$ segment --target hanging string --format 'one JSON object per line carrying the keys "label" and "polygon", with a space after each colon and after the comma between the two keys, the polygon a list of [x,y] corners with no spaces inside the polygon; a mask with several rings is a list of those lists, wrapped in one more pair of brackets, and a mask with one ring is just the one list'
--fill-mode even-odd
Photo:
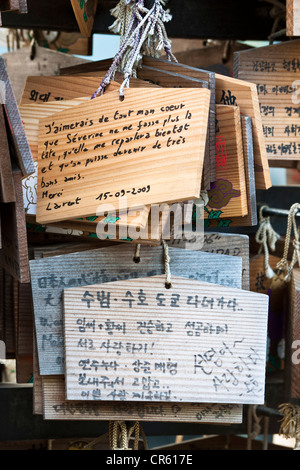
{"label": "hanging string", "polygon": [[165,240],[162,241],[164,252],[164,266],[166,278],[165,285],[166,288],[169,289],[172,287],[171,279],[170,262],[169,249],[168,245]]}
{"label": "hanging string", "polygon": [[269,263],[269,250],[274,251],[277,240],[280,238],[280,235],[276,233],[272,227],[269,216],[265,217],[263,214],[264,209],[268,206],[261,206],[259,214],[259,226],[255,236],[255,239],[258,244],[260,244],[259,255],[263,249],[264,251],[264,265],[265,273],[266,277],[270,279],[274,277],[275,274]]}
{"label": "hanging string", "polygon": [[248,411],[247,428],[247,450],[252,450],[252,441],[256,439],[259,435],[261,431],[261,424],[260,424],[262,417],[258,417],[256,413],[256,408],[258,408],[254,405],[249,405]]}
{"label": "hanging string", "polygon": [[[279,263],[277,264],[276,268],[280,271],[286,273],[285,277],[285,281],[289,281],[291,277],[292,271],[297,261],[300,268],[300,250],[299,231],[297,225],[296,218],[296,214],[300,209],[300,203],[295,203],[290,207],[287,223],[287,228],[283,256]],[[289,265],[288,261],[288,254],[290,246],[290,242],[292,231],[294,232],[293,251],[292,259]]]}
{"label": "hanging string", "polygon": [[286,439],[295,438],[295,445],[294,450],[300,450],[300,407],[289,403],[284,403],[279,406],[279,410],[284,416],[281,423],[279,434],[284,436]]}
{"label": "hanging string", "polygon": [[177,60],[172,53],[170,40],[168,39],[164,23],[170,21],[172,17],[168,10],[164,10],[166,0],[153,0],[153,6],[147,9],[144,4],[144,0],[121,0],[111,12],[117,18],[109,29],[113,32],[117,33],[121,35],[120,47],[108,71],[97,89],[90,99],[93,99],[102,94],[107,86],[114,77],[117,71],[121,72],[125,77],[120,87],[120,97],[124,97],[124,88],[129,87],[130,79],[136,76],[136,72],[142,60],[143,54],[148,54],[155,57],[159,56],[162,50],[166,51],[168,61]]}

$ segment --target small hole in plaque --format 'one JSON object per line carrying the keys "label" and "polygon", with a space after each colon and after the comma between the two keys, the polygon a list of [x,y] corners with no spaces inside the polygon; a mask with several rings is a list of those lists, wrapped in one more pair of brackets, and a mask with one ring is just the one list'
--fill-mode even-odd
{"label": "small hole in plaque", "polygon": [[172,284],[170,282],[166,282],[165,284],[165,288],[167,289],[171,289],[172,288]]}
{"label": "small hole in plaque", "polygon": [[123,95],[119,95],[119,99],[122,103],[125,99],[125,96]]}
{"label": "small hole in plaque", "polygon": [[139,256],[135,256],[133,259],[134,262],[136,263],[140,263],[140,257]]}

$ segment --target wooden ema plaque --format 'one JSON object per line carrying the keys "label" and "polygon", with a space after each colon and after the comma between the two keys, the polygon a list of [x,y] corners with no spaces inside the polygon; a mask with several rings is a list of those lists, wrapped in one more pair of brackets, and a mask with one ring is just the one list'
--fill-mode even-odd
{"label": "wooden ema plaque", "polygon": [[3,54],[2,56],[5,62],[6,66],[17,103],[19,104],[24,88],[28,76],[36,76],[49,75],[47,76],[59,75],[61,66],[80,64],[88,61],[84,59],[68,54],[47,49],[43,47],[36,46],[34,60],[30,59],[31,53],[31,46],[25,46],[20,49]]}
{"label": "wooden ema plaque", "polygon": [[[74,76],[34,76],[27,78],[21,99],[19,105],[22,106],[28,104],[41,104],[53,101],[70,100],[77,98],[88,97],[90,98],[98,87],[102,77],[88,77],[82,76],[78,77]],[[116,81],[111,81],[106,90],[107,92],[119,89],[119,85]]]}
{"label": "wooden ema plaque", "polygon": [[248,213],[243,149],[241,125],[239,108],[235,106],[220,105],[216,105],[216,117],[217,121],[216,138],[216,181],[211,185],[211,189],[208,192],[209,201],[206,206],[205,215],[206,218],[211,218],[211,211],[220,211],[221,217],[244,216]]}
{"label": "wooden ema plaque", "polygon": [[[161,87],[186,88],[209,88],[208,82],[202,79],[179,74],[173,71],[143,65],[139,70],[138,77],[143,80],[152,83]],[[210,152],[210,137],[209,132],[210,124],[208,121],[207,133],[202,178],[202,182],[201,189],[208,189],[211,181],[210,176],[210,163],[211,159]],[[209,111],[209,122],[211,118],[211,115]]]}
{"label": "wooden ema plaque", "polygon": [[98,0],[71,0],[72,7],[81,33],[84,36],[88,37],[91,35],[98,2]]}
{"label": "wooden ema plaque", "polygon": [[172,276],[172,289],[165,289],[165,276],[153,277],[64,290],[64,325],[66,396],[67,400],[82,400],[184,402],[259,404],[264,403],[264,390],[268,297],[263,295],[237,289],[223,288],[221,294],[219,286]]}
{"label": "wooden ema plaque", "polygon": [[256,199],[255,176],[254,156],[253,147],[253,135],[252,122],[250,116],[241,116],[241,120],[242,138],[243,146],[244,162],[245,172],[246,186],[247,198],[248,214],[244,217],[233,217],[231,225],[240,226],[252,226],[257,224],[257,208]]}
{"label": "wooden ema plaque", "polygon": [[[89,97],[83,97],[70,100],[49,101],[43,104],[37,103],[20,105],[19,109],[32,154],[33,158],[37,166],[38,154],[38,143],[39,123],[40,119],[45,118],[61,111],[66,110],[73,106],[89,101]],[[27,218],[36,214],[37,194],[37,169],[36,172],[23,180],[23,186],[24,202]],[[148,218],[149,208],[144,207],[139,209],[139,215],[136,209],[132,215],[128,210],[125,217],[125,211],[120,211],[115,215],[117,227],[130,224],[131,225],[144,227]],[[96,227],[98,223],[102,222],[106,223],[107,217],[99,217],[93,216],[88,218],[86,217],[72,221],[67,221],[66,227],[76,230],[84,229],[91,232],[96,233]],[[108,87],[106,93],[112,89]],[[114,216],[110,216],[111,221]]]}
{"label": "wooden ema plaque", "polygon": [[300,1],[298,0],[286,0],[286,35],[289,36],[300,36]]}
{"label": "wooden ema plaque", "polygon": [[[245,182],[245,186],[242,185],[242,190],[247,200],[247,214],[243,216],[231,216],[227,217],[217,211],[212,211],[211,216],[206,222],[208,227],[215,226],[233,227],[252,226],[257,224],[257,209],[256,200],[255,177],[254,165],[253,144],[251,118],[247,116],[241,116],[241,129],[237,129],[239,135],[241,130],[242,139],[243,161],[239,160],[240,171],[242,171],[241,167],[244,166]],[[216,140],[217,159],[220,161],[226,159],[228,150],[226,146],[226,142],[217,135]],[[231,151],[228,151],[231,157],[235,154]],[[217,191],[220,196],[222,191]],[[228,205],[228,211],[230,208],[230,202]],[[225,197],[226,192],[223,197]]]}
{"label": "wooden ema plaque", "polygon": [[300,160],[300,128],[298,123],[300,114],[298,85],[297,80],[300,70],[299,56],[300,52],[300,40],[295,40],[238,53],[235,56],[235,76],[241,79],[246,79],[256,84],[267,156],[271,166],[274,160],[286,161],[291,160]]}
{"label": "wooden ema plaque", "polygon": [[[263,254],[258,254],[250,258],[250,290],[254,292],[267,294],[270,290],[272,279],[267,277],[265,273],[265,258]],[[269,264],[271,268],[275,272],[277,263],[278,264],[280,260],[279,256],[269,255]]]}
{"label": "wooden ema plaque", "polygon": [[[265,269],[265,258],[262,253],[251,258],[250,263],[250,291],[266,294],[269,296],[268,331],[268,343],[267,368],[269,373],[276,372],[285,368],[285,361],[286,323],[287,319],[286,304],[286,292],[285,284],[278,283],[276,275],[271,279],[266,276]],[[269,255],[269,265],[275,273],[276,267],[280,260],[278,256]]]}
{"label": "wooden ema plaque", "polygon": [[34,173],[34,164],[24,129],[20,116],[14,94],[3,57],[0,57],[0,82],[5,84],[4,93],[0,92],[0,100],[4,107],[5,115],[15,152],[17,163],[24,177],[33,173]]}
{"label": "wooden ema plaque", "polygon": [[73,109],[67,110],[40,121],[37,202],[37,223],[47,223],[79,217],[96,215],[99,205],[115,208],[126,199],[127,207],[181,201],[199,197],[206,138],[210,93],[208,89],[151,89],[151,104],[149,108],[149,94],[142,89],[128,89],[124,100],[120,101],[118,92],[112,92]]}
{"label": "wooden ema plaque", "polygon": [[268,161],[262,125],[262,118],[260,113],[258,95],[255,84],[248,81],[236,79],[218,74],[215,74],[216,99],[216,103],[224,105],[238,106],[242,115],[249,116],[252,120],[255,167],[255,181],[256,189],[267,189],[271,187],[271,181]]}
{"label": "wooden ema plaque", "polygon": [[43,418],[46,420],[108,420],[122,420],[131,421],[135,420],[143,422],[185,422],[225,424],[235,424],[242,423],[243,415],[242,405],[236,404],[213,404],[207,403],[203,404],[197,403],[171,403],[163,402],[159,403],[147,402],[130,402],[122,403],[118,402],[76,401],[70,401],[65,399],[65,378],[61,376],[42,377],[43,411]]}
{"label": "wooden ema plaque", "polygon": [[[201,244],[200,251],[221,255],[234,256],[238,256],[242,258],[242,289],[249,290],[250,285],[249,274],[249,238],[247,235],[209,232],[211,233],[204,233],[204,237]],[[171,241],[167,242],[170,247],[178,248],[193,249],[198,240],[196,236],[192,237],[188,240],[183,235],[182,239],[172,239]]]}
{"label": "wooden ema plaque", "polygon": [[0,103],[0,137],[1,141],[0,150],[0,173],[1,201],[5,203],[15,202],[16,198],[12,170],[12,165],[10,153],[9,142],[8,142],[4,110],[2,105]]}
{"label": "wooden ema plaque", "polygon": [[238,404],[202,404],[196,403],[190,404],[186,404],[158,403],[160,404],[128,402],[122,404],[110,402],[101,403],[76,401],[67,401],[65,398],[65,379],[63,375],[55,376],[43,376],[39,375],[38,360],[35,342],[34,343],[34,350],[33,363],[34,367],[33,396],[33,410],[34,414],[43,415],[44,420],[108,420],[123,419],[127,421],[137,420],[141,421],[188,422],[230,424],[234,424],[241,423],[243,419],[243,406]]}
{"label": "wooden ema plaque", "polygon": [[[147,56],[143,56],[142,62],[143,66],[153,67],[167,72],[171,72],[191,78],[202,80],[206,81],[211,94],[208,136],[209,156],[209,160],[210,182],[215,181],[216,177],[215,150],[215,131],[216,127],[215,122],[216,117],[215,114],[215,74],[212,72],[189,66],[175,62],[168,61],[163,59],[158,59]],[[143,72],[143,67],[137,70],[138,75]]]}
{"label": "wooden ema plaque", "polygon": [[[162,274],[164,273],[163,257],[163,247],[154,247],[142,246],[139,263],[134,263],[135,247],[125,244],[116,246],[101,249],[75,253],[30,261],[30,269],[39,365],[41,375],[59,375],[64,373],[64,351],[62,301],[62,293],[65,288],[108,282],[130,278],[145,277]],[[171,259],[170,266],[171,271],[175,276],[184,275],[191,278],[225,286],[229,286],[241,289],[242,283],[242,261],[240,257],[227,257],[210,253],[173,248],[169,248],[169,254]]]}
{"label": "wooden ema plaque", "polygon": [[1,234],[2,246],[0,252],[0,265],[16,279],[20,282],[29,282],[29,264],[27,240],[26,225],[22,192],[22,176],[19,170],[13,173],[16,201],[12,203],[1,203],[1,216],[2,220],[1,227]]}

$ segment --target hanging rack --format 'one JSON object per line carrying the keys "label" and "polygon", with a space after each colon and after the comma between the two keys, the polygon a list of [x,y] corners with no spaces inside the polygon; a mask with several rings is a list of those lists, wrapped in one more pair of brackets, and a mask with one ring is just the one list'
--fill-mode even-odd
{"label": "hanging rack", "polygon": [[[265,207],[262,212],[263,212],[263,216],[267,216],[282,217],[287,217],[289,214],[289,210],[276,208]],[[300,211],[298,211],[295,216],[296,216],[296,219],[300,219]],[[259,210],[259,207],[258,208]]]}

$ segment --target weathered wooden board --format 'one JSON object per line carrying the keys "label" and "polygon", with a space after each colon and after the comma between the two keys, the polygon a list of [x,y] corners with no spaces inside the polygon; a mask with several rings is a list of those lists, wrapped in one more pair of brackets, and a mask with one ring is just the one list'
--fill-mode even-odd
{"label": "weathered wooden board", "polygon": [[34,329],[33,312],[31,285],[30,283],[19,283],[18,298],[18,314],[17,345],[17,351],[18,355],[33,356],[33,331]]}
{"label": "weathered wooden board", "polygon": [[13,144],[14,146],[18,164],[23,175],[24,176],[28,175],[34,172],[34,164],[22,122],[20,116],[14,94],[3,57],[0,57],[0,81],[5,83],[5,96],[3,101],[3,95],[1,101],[4,106],[5,113],[9,126]]}
{"label": "weathered wooden board", "polygon": [[209,201],[206,206],[205,211],[205,217],[211,219],[211,211],[218,212],[219,216],[225,217],[244,216],[248,214],[246,184],[244,158],[241,124],[241,118],[239,106],[216,105],[216,118],[217,122],[216,137],[216,181],[212,184],[208,193]]}
{"label": "weathered wooden board", "polygon": [[[267,277],[265,270],[265,258],[263,254],[258,254],[250,259],[250,291],[267,294],[269,298],[268,331],[268,342],[267,369],[269,373],[276,372],[285,369],[286,341],[286,327],[287,323],[286,300],[286,285],[278,284],[276,275],[271,279]],[[275,271],[280,258],[273,255],[269,255],[269,266]]]}
{"label": "weathered wooden board", "polygon": [[271,181],[269,167],[264,138],[262,123],[262,118],[260,113],[258,95],[256,85],[248,81],[248,76],[243,80],[229,77],[218,74],[215,74],[216,99],[216,103],[219,104],[238,106],[242,115],[248,116],[252,118],[253,136],[254,155],[255,163],[255,182],[257,189],[267,189],[271,187]]}
{"label": "weathered wooden board", "polygon": [[[251,257],[249,262],[250,272],[250,290],[254,292],[263,293],[267,295],[270,290],[272,279],[267,277],[265,271],[265,258],[263,254],[258,254]],[[271,268],[275,273],[276,266],[279,262],[280,258],[271,254],[269,257],[269,264]]]}
{"label": "weathered wooden board", "polygon": [[42,47],[35,45],[35,51],[34,60],[31,59],[31,50],[30,46],[26,46],[14,51],[9,52],[2,55],[10,78],[11,84],[17,103],[20,103],[27,77],[30,76],[39,76],[46,75],[51,76],[60,74],[60,69],[68,64],[71,66],[77,64],[81,64],[85,62],[91,62],[84,59],[66,53],[58,52]]}
{"label": "weathered wooden board", "polygon": [[[156,275],[164,273],[163,254],[163,247],[141,247],[139,264],[134,262],[135,246],[125,244],[107,248],[30,261],[30,268],[39,364],[41,375],[58,375],[64,373],[64,363],[62,301],[61,297],[63,289],[69,287],[107,282],[124,279]],[[240,257],[225,258],[221,255],[174,248],[169,248],[171,273],[221,285],[242,288],[242,261]]]}
{"label": "weathered wooden board", "polygon": [[33,377],[33,359],[32,355],[17,355],[16,358],[16,379],[17,383],[21,384],[25,384],[32,383]]}
{"label": "weathered wooden board", "polygon": [[[175,73],[189,77],[206,81],[211,92],[209,125],[209,149],[210,159],[209,163],[210,171],[210,180],[211,182],[215,181],[216,177],[215,150],[215,127],[216,129],[215,120],[216,119],[215,112],[215,74],[212,72],[198,68],[192,67],[176,62],[169,61],[162,59],[158,59],[148,56],[144,56],[142,62],[143,65]],[[139,77],[140,68],[137,72]]]}
{"label": "weathered wooden board", "polygon": [[286,35],[289,36],[300,36],[300,1],[298,0],[286,0]]}
{"label": "weathered wooden board", "polygon": [[[204,233],[203,237],[200,244],[199,250],[204,252],[232,256],[238,256],[242,258],[242,289],[249,290],[250,286],[249,255],[249,238],[247,235],[222,233],[215,233],[211,232],[209,233]],[[181,239],[173,239],[168,242],[169,247],[179,248],[194,249],[196,248],[191,248],[197,244],[197,236],[187,239],[184,237]]]}
{"label": "weathered wooden board", "polygon": [[266,340],[268,309],[268,297],[262,294],[224,287],[220,296],[220,286],[173,276],[171,289],[166,289],[164,275],[146,278],[66,289],[63,294],[64,314],[66,400],[88,400],[220,403],[264,403]]}
{"label": "weathered wooden board", "polygon": [[33,353],[33,415],[43,415],[43,397],[42,382],[42,378],[39,372],[38,357],[37,351],[35,331],[34,330]]}
{"label": "weathered wooden board", "polygon": [[253,136],[252,121],[250,117],[246,116],[241,116],[242,137],[244,158],[246,185],[248,205],[248,214],[243,218],[233,218],[233,223],[230,225],[243,226],[252,226],[257,224],[257,207],[256,200],[255,177],[254,161],[253,142]]}
{"label": "weathered wooden board", "polygon": [[71,2],[74,12],[81,34],[88,37],[91,35],[98,2],[98,0],[84,0],[86,1],[78,0],[71,0]]}
{"label": "weathered wooden board", "polygon": [[69,66],[60,69],[60,75],[83,74],[89,75],[89,73],[107,72],[110,67],[111,66],[114,59],[115,58],[109,58],[104,60],[96,61],[89,61],[84,63],[86,64],[81,64]]}
{"label": "weathered wooden board", "polygon": [[189,88],[208,88],[208,82],[202,79],[193,77],[178,73],[154,67],[143,65],[138,71],[138,79],[148,81],[161,87]]}
{"label": "weathered wooden board", "polygon": [[[101,82],[101,78],[80,76],[81,77],[75,76],[33,76],[27,78],[21,99],[19,105],[22,106],[26,104],[41,103],[46,103],[51,101],[68,100],[85,97],[91,97],[99,85],[99,78]],[[106,90],[111,91],[119,89],[119,85],[116,81],[111,81]]]}
{"label": "weathered wooden board", "polygon": [[176,403],[147,403],[125,402],[127,403],[97,402],[67,401],[65,398],[65,380],[64,376],[46,376],[42,378],[43,398],[43,417],[47,420],[115,420],[159,422],[186,422],[234,424],[241,423],[243,414],[242,405],[230,404],[204,404],[194,403],[190,404]]}
{"label": "weathered wooden board", "polygon": [[10,274],[9,272],[5,271],[3,275],[3,297],[4,325],[4,339],[6,350],[6,354],[7,358],[14,358],[16,348],[14,330],[15,332],[14,316],[13,293],[13,282],[14,278]]}
{"label": "weathered wooden board", "polygon": [[2,267],[16,279],[22,282],[29,282],[29,264],[25,216],[23,199],[22,194],[22,177],[20,172],[16,172],[13,174],[14,180],[14,184],[16,196],[16,203],[1,203],[1,218],[6,222],[1,224],[1,233],[2,247],[0,251],[0,263]]}
{"label": "weathered wooden board", "polygon": [[299,316],[300,312],[300,269],[294,269],[289,287],[288,328],[287,335],[287,350],[291,353],[286,359],[286,369],[288,370],[287,381],[287,387],[288,396],[293,399],[300,399],[300,356],[299,350],[300,344],[299,338],[300,322]]}
{"label": "weathered wooden board", "polygon": [[[130,88],[160,88],[160,86],[151,82],[146,81],[136,78],[132,77],[130,80]],[[98,83],[97,89],[101,82],[101,78],[99,81],[99,76],[103,75],[103,73],[99,75],[99,71],[93,71],[93,68],[92,70],[84,73],[70,73],[70,75],[77,76],[77,77],[86,76],[91,77],[98,78],[99,82]],[[124,76],[121,72],[116,72],[113,80],[121,85],[124,81]],[[95,64],[96,63],[91,61],[90,60],[91,64]],[[60,75],[65,76],[63,73]]]}
{"label": "weathered wooden board", "polygon": [[[37,223],[47,223],[79,217],[94,216],[99,206],[105,204],[116,209],[120,203],[123,208],[127,207],[180,201],[197,198],[200,191],[208,118],[210,92],[206,89],[169,89],[151,90],[151,108],[149,109],[149,94],[142,90],[127,90],[125,100],[119,101],[119,92],[111,92],[96,99],[40,121],[38,182]],[[68,163],[62,163],[63,156],[68,154]],[[121,198],[126,195],[127,206],[122,203]],[[140,118],[150,113],[150,117]],[[102,181],[99,189],[99,177]]]}
{"label": "weathered wooden board", "polygon": [[297,90],[300,67],[299,57],[300,51],[300,40],[285,42],[238,53],[235,57],[235,76],[241,79],[246,79],[256,84],[267,156],[269,160],[300,160],[300,129],[298,122],[300,114],[299,99]]}
{"label": "weathered wooden board", "polygon": [[23,194],[22,183],[22,176],[19,171],[15,171],[13,174],[15,191],[16,195],[15,211],[16,221],[16,236],[17,240],[18,254],[20,270],[20,276],[18,280],[22,283],[26,283],[30,281],[29,262],[28,244],[27,240],[26,223],[24,208]]}
{"label": "weathered wooden board", "polygon": [[15,279],[13,279],[13,291],[12,296],[13,302],[14,322],[14,340],[16,347],[15,346],[16,351],[16,355],[17,355],[18,345],[18,339],[19,319],[19,282]]}
{"label": "weathered wooden board", "polygon": [[16,197],[12,172],[12,165],[6,127],[3,105],[0,104],[0,162],[0,172],[1,194],[1,201],[5,203],[14,202],[16,201]]}

